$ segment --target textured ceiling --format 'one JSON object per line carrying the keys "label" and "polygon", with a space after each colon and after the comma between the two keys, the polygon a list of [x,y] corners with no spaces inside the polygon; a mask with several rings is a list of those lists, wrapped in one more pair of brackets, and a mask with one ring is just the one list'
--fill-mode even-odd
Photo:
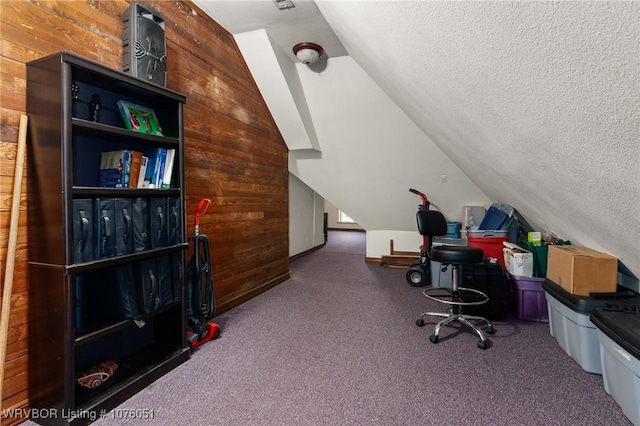
{"label": "textured ceiling", "polygon": [[640,163],[640,75],[638,71],[640,52],[640,2],[338,2],[318,2],[319,8],[351,55],[415,122],[494,201],[512,204],[541,229],[552,231],[573,241],[617,255],[636,275],[640,275]]}
{"label": "textured ceiling", "polygon": [[322,46],[329,57],[337,57],[349,55],[320,12],[314,1],[308,0],[294,0],[295,8],[279,10],[272,0],[197,0],[193,2],[232,34],[238,34],[259,29],[264,29],[272,41],[288,54],[292,60],[296,60],[292,52],[293,46],[300,42],[314,42]]}
{"label": "textured ceiling", "polygon": [[[315,5],[293,0],[304,18],[294,24],[266,18],[291,11],[278,12],[272,2],[209,2],[201,0],[194,2],[233,33],[261,28],[287,53],[294,42],[337,35],[338,43],[451,160],[461,168],[491,200],[515,206],[534,225],[574,242],[616,255],[633,274],[640,276],[640,89],[640,1],[533,1],[318,1]],[[317,14],[318,9],[329,26],[329,32]],[[326,48],[331,42],[320,42]]]}

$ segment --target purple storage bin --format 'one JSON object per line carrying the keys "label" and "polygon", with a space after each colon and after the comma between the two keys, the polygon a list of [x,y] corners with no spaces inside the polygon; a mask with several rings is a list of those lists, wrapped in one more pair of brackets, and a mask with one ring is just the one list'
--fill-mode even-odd
{"label": "purple storage bin", "polygon": [[517,276],[507,273],[507,276],[513,285],[515,308],[515,315],[518,319],[541,322],[549,322],[547,302],[546,301],[545,291],[542,287],[545,278],[539,277]]}

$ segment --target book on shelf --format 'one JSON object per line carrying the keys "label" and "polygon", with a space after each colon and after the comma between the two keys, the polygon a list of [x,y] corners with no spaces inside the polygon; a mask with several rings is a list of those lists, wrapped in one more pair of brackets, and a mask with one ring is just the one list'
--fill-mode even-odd
{"label": "book on shelf", "polygon": [[167,189],[171,187],[171,182],[176,150],[171,148],[166,150],[166,158],[163,176],[162,183],[162,188]]}
{"label": "book on shelf", "polygon": [[138,176],[137,188],[145,188],[145,177],[149,159],[146,155],[142,155],[141,158],[140,168]]}
{"label": "book on shelf", "polygon": [[163,135],[158,119],[153,109],[122,100],[117,101],[117,105],[123,119],[126,128],[138,132],[161,136]]}
{"label": "book on shelf", "polygon": [[138,184],[139,176],[141,166],[142,152],[133,150],[132,152],[131,163],[130,176],[127,188],[137,188]]}
{"label": "book on shelf", "polygon": [[153,148],[143,152],[143,154],[149,158],[144,180],[145,188],[161,188],[162,182],[161,169],[163,172],[163,154],[166,159],[166,148]]}
{"label": "book on shelf", "polygon": [[164,173],[166,161],[167,149],[165,148],[160,148],[161,150],[161,155],[158,168],[158,174],[157,183],[155,187],[156,188],[162,188],[163,181],[164,177]]}
{"label": "book on shelf", "polygon": [[98,179],[98,187],[121,188],[127,188],[131,187],[132,170],[135,170],[136,179],[139,172],[140,162],[142,154],[140,151],[126,150],[107,151],[101,153],[100,169]]}

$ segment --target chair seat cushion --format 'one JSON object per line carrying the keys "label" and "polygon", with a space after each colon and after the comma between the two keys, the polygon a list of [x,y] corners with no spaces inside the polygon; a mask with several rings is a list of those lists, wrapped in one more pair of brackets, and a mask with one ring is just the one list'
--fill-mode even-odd
{"label": "chair seat cushion", "polygon": [[441,246],[435,246],[431,249],[430,258],[443,264],[469,264],[481,262],[484,256],[482,248],[463,246],[451,246],[443,245]]}

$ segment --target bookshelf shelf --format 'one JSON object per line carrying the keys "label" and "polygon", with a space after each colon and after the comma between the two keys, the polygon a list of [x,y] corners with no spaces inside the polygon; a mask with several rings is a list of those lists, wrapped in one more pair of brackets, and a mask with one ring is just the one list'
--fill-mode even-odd
{"label": "bookshelf shelf", "polygon": [[138,143],[146,141],[152,146],[160,144],[161,145],[171,147],[180,147],[180,140],[174,137],[164,136],[134,132],[134,131],[106,124],[98,123],[79,118],[72,117],[72,126],[78,133],[86,132],[92,135],[101,134],[123,137]]}
{"label": "bookshelf shelf", "polygon": [[107,188],[78,186],[73,186],[73,193],[75,198],[102,196],[117,197],[137,197],[178,196],[181,192],[180,188],[169,188],[165,189],[161,188]]}
{"label": "bookshelf shelf", "polygon": [[170,246],[152,249],[129,254],[76,263],[64,266],[64,270],[68,273],[72,273],[77,274],[89,271],[111,267],[117,267],[127,263],[136,262],[171,254],[185,250],[188,246],[188,243],[181,243]]}
{"label": "bookshelf shelf", "polygon": [[[189,358],[190,351],[186,343],[186,315],[184,302],[185,262],[186,258],[184,172],[183,95],[146,82],[68,52],[61,52],[27,64],[27,111],[29,115],[29,172],[33,190],[29,194],[29,372],[30,408],[62,410],[58,415],[41,421],[60,424],[88,424],[93,414],[114,407]],[[100,159],[103,152],[125,150],[145,152],[154,149],[175,150],[169,188],[112,188],[99,186]],[[154,111],[163,136],[128,130],[116,105],[122,100]],[[114,361],[118,366],[112,376],[94,389],[83,388],[76,381],[76,376],[105,361]],[[100,113],[90,109],[89,99],[101,99]],[[84,410],[87,416],[70,418],[62,413]]]}
{"label": "bookshelf shelf", "polygon": [[76,349],[106,337],[108,335],[117,333],[128,328],[132,328],[137,327],[141,324],[152,320],[155,315],[174,309],[179,308],[179,302],[175,302],[158,309],[159,310],[152,315],[143,315],[136,319],[136,322],[127,320],[109,323],[94,323],[90,330],[83,333],[75,338],[75,345]]}

